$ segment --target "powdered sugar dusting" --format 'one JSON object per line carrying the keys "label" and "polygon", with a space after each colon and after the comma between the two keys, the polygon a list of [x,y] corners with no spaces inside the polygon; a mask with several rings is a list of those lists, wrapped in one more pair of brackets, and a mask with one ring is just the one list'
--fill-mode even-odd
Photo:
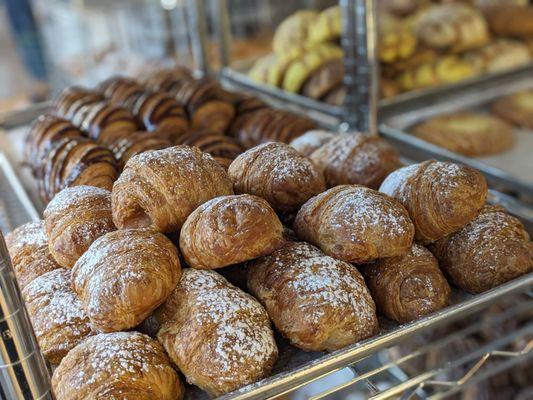
{"label": "powdered sugar dusting", "polygon": [[43,221],[27,223],[17,228],[6,236],[6,243],[9,251],[12,257],[22,248],[26,246],[46,246],[48,239],[45,232]]}
{"label": "powdered sugar dusting", "polygon": [[420,164],[414,164],[407,166],[403,167],[393,172],[384,180],[379,189],[383,193],[393,196],[398,189],[400,187],[404,185],[410,177],[412,177],[420,167]]}
{"label": "powdered sugar dusting", "polygon": [[64,214],[70,207],[77,208],[85,205],[89,199],[93,199],[100,198],[108,201],[110,207],[111,203],[110,198],[111,194],[108,190],[91,186],[82,185],[80,186],[75,186],[64,189],[55,196],[48,205],[44,213],[46,218],[47,215],[54,214]]}
{"label": "powdered sugar dusting", "polygon": [[293,140],[290,144],[295,149],[302,154],[308,156],[315,150],[330,140],[335,137],[335,133],[327,131],[313,130],[314,131],[309,131]]}

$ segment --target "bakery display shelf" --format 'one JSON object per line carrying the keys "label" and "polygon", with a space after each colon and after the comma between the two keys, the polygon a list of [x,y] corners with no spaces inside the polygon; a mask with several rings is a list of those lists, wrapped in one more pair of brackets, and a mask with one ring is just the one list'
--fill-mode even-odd
{"label": "bakery display shelf", "polygon": [[47,101],[45,102],[37,103],[29,106],[21,110],[8,112],[0,114],[0,128],[9,129],[14,128],[31,123],[35,118],[44,113],[50,108],[51,102]]}
{"label": "bakery display shelf", "polygon": [[468,110],[485,112],[490,104],[497,99],[524,89],[533,88],[533,66],[513,73],[505,74],[496,79],[486,80],[474,83],[448,91],[440,96],[435,95],[421,98],[414,98],[400,104],[392,105],[381,110],[380,124],[379,129],[380,133],[388,139],[405,155],[415,160],[434,158],[467,164],[483,172],[493,186],[502,189],[520,194],[530,198],[533,194],[533,159],[530,152],[533,147],[533,135],[531,131],[526,129],[515,129],[516,143],[510,150],[497,155],[474,158],[463,156],[415,137],[408,133],[411,127],[434,116]]}

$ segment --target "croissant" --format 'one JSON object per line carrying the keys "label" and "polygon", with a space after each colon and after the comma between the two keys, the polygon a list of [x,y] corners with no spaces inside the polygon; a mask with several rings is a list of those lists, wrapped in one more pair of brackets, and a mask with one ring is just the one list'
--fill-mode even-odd
{"label": "croissant", "polygon": [[302,47],[302,45],[307,42],[311,29],[319,16],[318,12],[314,10],[300,10],[286,18],[276,29],[272,42],[272,47],[275,52],[281,54],[287,53],[294,50],[294,48]]}
{"label": "croissant", "polygon": [[179,230],[187,217],[201,204],[214,197],[233,194],[232,184],[226,172],[212,157],[196,148],[185,146],[175,146],[167,149],[142,153],[131,158],[127,163],[122,173],[114,185],[112,196],[113,218],[116,226],[120,228],[151,227],[163,232],[174,232]]}
{"label": "croissant", "polygon": [[433,242],[458,230],[472,220],[484,204],[487,194],[487,184],[482,174],[475,170],[466,166],[452,163],[431,160],[404,167],[390,174],[381,185],[380,191],[393,197],[405,206],[415,226],[415,240],[424,244]]}
{"label": "croissant", "polygon": [[313,72],[303,85],[301,91],[304,96],[319,100],[321,98],[335,88],[343,83],[344,73],[344,68],[342,60],[334,60],[326,63]]}
{"label": "croissant", "polygon": [[172,146],[172,143],[167,139],[155,133],[142,131],[136,131],[138,132],[129,133],[120,139],[115,141],[115,142],[110,148],[118,161],[121,169],[123,169],[128,160],[135,155],[151,150],[161,150]]}
{"label": "croissant", "polygon": [[483,207],[477,216],[469,223],[458,231],[434,243],[430,248],[439,260],[441,268],[450,278],[453,284],[472,293],[480,293],[527,273],[533,271],[533,247],[528,234],[519,220],[506,213],[502,207],[488,205]]}
{"label": "croissant", "polygon": [[190,70],[183,66],[177,66],[173,68],[159,70],[145,77],[143,83],[148,89],[154,91],[172,92],[176,86],[180,85],[182,82],[194,79]]}
{"label": "croissant", "polygon": [[117,333],[98,334],[87,339],[70,351],[55,371],[52,378],[52,390],[57,399],[73,400],[94,399],[117,399],[140,400],[144,399],[165,400],[181,400],[184,395],[184,389],[179,377],[172,367],[167,356],[159,343],[147,336],[137,332],[119,332]]}
{"label": "croissant", "polygon": [[332,187],[344,184],[359,184],[376,190],[387,175],[401,166],[399,155],[391,145],[382,138],[358,133],[353,134],[340,135],[329,141],[312,153],[309,157],[324,174],[328,187]]}
{"label": "croissant", "polygon": [[223,196],[208,201],[195,210],[187,219],[182,228],[180,236],[180,249],[187,264],[193,268],[212,269],[223,267],[249,260],[268,254],[283,244],[283,227],[276,214],[265,199],[243,193],[243,195]]}
{"label": "croissant", "polygon": [[362,271],[380,313],[400,323],[405,323],[416,319],[439,310],[449,304],[451,290],[439,267],[437,260],[430,251],[418,244],[413,244],[408,253],[402,256],[383,259],[378,260],[363,267]]}
{"label": "croissant", "polygon": [[58,364],[69,351],[88,336],[92,334],[92,331],[89,320],[78,299],[71,288],[71,271],[59,268],[46,273],[36,278],[23,289],[22,293],[29,316],[40,348],[46,360],[53,364]]}
{"label": "croissant", "polygon": [[72,268],[75,263],[96,239],[103,235],[116,229],[113,223],[111,205],[111,194],[108,190],[90,186],[77,186],[67,188],[58,193],[47,206],[43,214],[50,252],[58,264],[65,268]]}
{"label": "croissant", "polygon": [[228,173],[232,180],[236,193],[248,193],[262,197],[267,200],[274,209],[283,212],[288,212],[296,210],[311,197],[325,190],[325,183],[322,174],[318,172],[313,163],[286,144],[280,143],[267,143],[251,149],[237,157],[229,167]]}
{"label": "croissant", "polygon": [[103,96],[99,93],[92,90],[76,86],[71,86],[66,88],[54,99],[52,107],[57,116],[73,121],[74,125],[79,126],[87,112],[87,107],[100,102],[104,100]]}
{"label": "croissant", "polygon": [[364,263],[380,258],[404,255],[411,246],[414,234],[414,227],[405,208],[397,201],[372,189],[355,185],[341,185],[333,188],[312,198],[302,206],[297,215],[294,225],[295,232],[300,239],[316,245],[328,255],[351,263]]}
{"label": "croissant", "polygon": [[98,90],[113,104],[125,107],[130,110],[132,110],[133,106],[140,96],[142,96],[146,91],[145,87],[134,79],[121,76],[114,76],[102,82],[98,87]]}
{"label": "croissant", "polygon": [[182,134],[176,138],[175,143],[179,145],[184,145],[197,147],[204,152],[211,154],[214,157],[228,158],[232,160],[238,156],[243,150],[234,138],[224,135],[217,131],[203,130],[193,130]]}
{"label": "croissant", "polygon": [[345,100],[346,94],[346,86],[342,85],[339,85],[339,86],[333,89],[328,93],[322,97],[321,101],[325,102],[325,103],[338,106],[343,105]]}
{"label": "croissant", "polygon": [[106,102],[101,102],[88,107],[88,111],[82,122],[78,124],[87,134],[90,138],[98,142],[106,145],[110,145],[119,137],[123,136],[123,132],[133,132],[138,129],[138,125],[132,113],[125,108],[109,104]]}
{"label": "croissant", "polygon": [[316,150],[328,142],[332,139],[336,137],[336,134],[333,132],[322,130],[311,130],[300,136],[290,142],[291,147],[295,148],[297,151],[307,157],[308,157]]}
{"label": "croissant", "polygon": [[248,263],[248,286],[252,294],[259,299],[266,308],[275,326],[293,345],[308,351],[334,351],[371,336],[379,330],[374,303],[361,275],[354,266],[327,256],[315,247],[305,243],[290,242],[270,255]]}
{"label": "croissant", "polygon": [[61,267],[55,261],[48,248],[48,239],[44,227],[44,221],[26,223],[8,234],[5,239],[7,247],[19,286],[22,290],[36,278],[44,274]]}
{"label": "croissant", "polygon": [[157,336],[172,360],[185,376],[188,382],[200,387],[212,396],[219,396],[266,377],[270,372],[277,358],[278,352],[266,311],[254,298],[232,285],[214,271],[190,269],[184,269],[182,278],[170,297],[157,312],[162,325]]}
{"label": "croissant", "polygon": [[159,233],[145,229],[129,229],[107,233],[96,240],[78,260],[72,270],[72,285],[95,329],[104,332],[120,331],[134,327],[144,320],[148,315],[164,302],[180,279],[181,271],[177,250],[169,239]]}

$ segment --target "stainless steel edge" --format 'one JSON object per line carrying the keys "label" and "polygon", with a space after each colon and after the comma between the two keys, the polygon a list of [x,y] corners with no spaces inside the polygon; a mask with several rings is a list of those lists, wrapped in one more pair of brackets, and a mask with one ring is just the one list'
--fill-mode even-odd
{"label": "stainless steel edge", "polygon": [[51,106],[51,100],[46,102],[38,103],[31,105],[27,107],[22,110],[18,110],[10,112],[0,114],[0,128],[9,129],[31,123],[33,119],[37,118],[40,115],[47,112]]}

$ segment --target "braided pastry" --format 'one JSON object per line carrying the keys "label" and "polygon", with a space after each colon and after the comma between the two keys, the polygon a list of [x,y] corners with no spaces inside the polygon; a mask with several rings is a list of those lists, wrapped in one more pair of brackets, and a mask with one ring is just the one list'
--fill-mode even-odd
{"label": "braided pastry", "polygon": [[251,149],[238,156],[229,167],[228,173],[233,182],[236,193],[247,193],[257,195],[267,200],[274,209],[283,212],[295,211],[310,198],[324,190],[325,184],[323,176],[308,159],[286,144],[280,143],[267,143]]}
{"label": "braided pastry", "polygon": [[439,260],[441,267],[455,285],[472,293],[480,293],[527,273],[533,271],[533,247],[528,234],[519,220],[507,214],[502,207],[494,206],[485,206],[474,219],[460,230],[438,241],[432,245],[431,249]]}
{"label": "braided pastry", "polygon": [[312,198],[302,206],[297,215],[294,225],[295,232],[300,239],[316,245],[328,255],[351,263],[364,263],[380,258],[399,256],[405,254],[411,246],[414,234],[414,227],[405,208],[395,200],[374,190],[360,186],[352,185],[345,185],[335,187]]}
{"label": "braided pastry", "polygon": [[116,141],[110,148],[118,161],[120,168],[123,169],[128,160],[135,155],[151,150],[161,150],[172,146],[172,144],[169,140],[154,132],[137,131],[129,134]]}
{"label": "braided pastry", "polygon": [[307,157],[308,157],[316,150],[337,136],[334,132],[322,130],[313,130],[309,131],[290,142],[291,147],[295,148],[297,151]]}
{"label": "braided pastry", "polygon": [[157,336],[172,360],[186,377],[187,381],[198,386],[213,396],[218,396],[259,380],[269,374],[276,360],[278,352],[267,313],[255,299],[232,285],[220,275],[213,271],[188,268],[184,270],[182,278],[166,302],[157,312],[157,316],[162,325]]}
{"label": "braided pastry", "polygon": [[380,191],[393,197],[405,206],[415,226],[415,240],[424,243],[431,243],[458,230],[471,221],[483,206],[487,195],[487,184],[482,174],[475,170],[466,166],[452,163],[431,160],[404,167],[390,174],[381,185]]}
{"label": "braided pastry", "polygon": [[46,273],[35,279],[24,288],[22,293],[29,316],[40,348],[47,361],[53,364],[58,364],[69,351],[88,336],[93,333],[88,318],[83,309],[80,302],[72,290],[71,285],[71,271],[59,268]]}
{"label": "braided pastry", "polygon": [[127,163],[122,173],[114,185],[112,197],[114,222],[118,228],[151,227],[163,232],[173,232],[179,230],[187,217],[200,205],[210,199],[222,195],[233,194],[232,184],[225,170],[214,161],[212,157],[196,148],[185,146],[175,146],[167,149],[142,153],[131,158]]}
{"label": "braided pastry", "polygon": [[283,232],[283,227],[277,216],[266,200],[255,196],[245,194],[234,196],[223,196],[210,200],[199,207],[188,217],[183,226],[180,235],[180,248],[186,263],[193,268],[206,269],[214,269],[250,260],[270,253],[284,243]]}
{"label": "braided pastry", "polygon": [[177,137],[175,143],[179,145],[185,145],[193,147],[197,147],[204,152],[210,154],[214,157],[220,157],[233,160],[240,154],[242,153],[242,149],[234,138],[224,135],[217,131],[203,130],[192,130]]}
{"label": "braided pastry", "polygon": [[184,395],[184,389],[178,375],[171,365],[161,345],[156,341],[145,335],[135,332],[121,332],[117,333],[99,334],[87,339],[70,351],[55,371],[52,378],[52,388],[56,398],[68,400],[99,399],[130,399],[181,400]]}
{"label": "braided pastry", "polygon": [[418,244],[413,244],[408,253],[402,256],[382,259],[363,267],[362,271],[380,313],[400,323],[405,323],[416,319],[439,310],[449,304],[451,290],[439,267],[437,260],[430,251]]}
{"label": "braided pastry", "polygon": [[64,189],[53,198],[46,208],[43,215],[50,251],[57,263],[64,268],[72,268],[75,263],[96,239],[103,235],[116,229],[113,223],[111,207],[111,194],[108,190],[90,186],[76,186]]}
{"label": "braided pastry", "polygon": [[251,262],[248,266],[248,286],[252,294],[264,304],[277,329],[296,346],[307,351],[334,351],[371,336],[377,332],[378,326],[374,303],[361,275],[354,266],[327,256],[315,247],[305,243],[290,242],[270,255]]}
{"label": "braided pastry", "polygon": [[76,263],[72,270],[72,287],[81,301],[93,327],[103,332],[108,332],[124,330],[134,327],[140,323],[153,311],[164,302],[180,279],[181,271],[177,250],[169,239],[159,233],[145,229],[128,229],[108,233],[95,241]]}

